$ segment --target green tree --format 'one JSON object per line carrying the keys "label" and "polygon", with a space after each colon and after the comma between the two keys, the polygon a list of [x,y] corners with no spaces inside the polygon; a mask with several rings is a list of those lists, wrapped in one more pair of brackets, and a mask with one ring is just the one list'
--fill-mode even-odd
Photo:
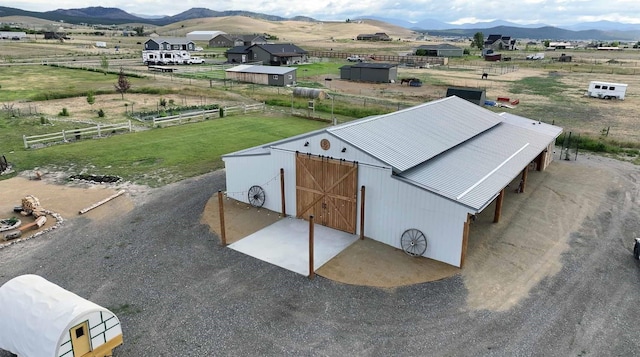
{"label": "green tree", "polygon": [[133,27],[133,29],[136,33],[137,36],[143,36],[144,34],[144,26],[135,26],[137,27]]}
{"label": "green tree", "polygon": [[427,54],[427,50],[425,49],[417,49],[415,53],[416,56],[426,56]]}
{"label": "green tree", "polygon": [[106,56],[102,56],[101,61],[101,67],[106,76],[106,74],[109,68],[109,62]]}
{"label": "green tree", "polygon": [[86,99],[89,104],[92,105],[95,103],[95,97],[93,92],[91,90],[89,93],[88,91],[87,97]]}
{"label": "green tree", "polygon": [[543,43],[545,48],[548,48],[550,44],[550,41],[549,40],[545,40]]}
{"label": "green tree", "polygon": [[615,41],[611,43],[610,46],[613,47],[619,47],[619,42],[617,41]]}
{"label": "green tree", "polygon": [[131,87],[131,85],[125,74],[123,69],[121,68],[118,76],[118,80],[117,84],[114,85],[117,92],[121,94],[122,98],[123,99],[124,99],[124,95]]}
{"label": "green tree", "polygon": [[483,49],[484,45],[484,36],[482,32],[476,32],[474,35],[471,45],[473,47],[475,47],[481,50]]}

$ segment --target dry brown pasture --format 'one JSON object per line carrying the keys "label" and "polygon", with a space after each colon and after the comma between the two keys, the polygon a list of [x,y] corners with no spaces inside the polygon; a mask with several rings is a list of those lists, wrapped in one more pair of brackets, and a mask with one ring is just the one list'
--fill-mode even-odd
{"label": "dry brown pasture", "polygon": [[[619,52],[568,52],[581,62],[557,66],[515,60],[501,64],[492,64],[480,61],[465,61],[451,60],[447,68],[399,68],[398,77],[420,77],[427,83],[421,87],[409,87],[394,83],[377,84],[357,83],[339,80],[339,73],[330,73],[312,78],[304,78],[327,86],[328,90],[348,94],[413,104],[443,97],[448,86],[482,88],[486,90],[487,99],[494,100],[498,97],[507,97],[521,101],[514,109],[501,108],[497,110],[557,124],[574,133],[582,133],[597,137],[603,130],[608,128],[610,138],[623,141],[640,142],[640,131],[636,122],[640,112],[640,76],[615,74],[615,67],[607,67],[601,63],[612,60],[622,61],[633,69],[637,66],[638,51],[627,50]],[[277,37],[279,42],[292,42],[306,49],[330,50],[348,52],[386,54],[403,54],[422,44],[439,42],[437,38],[429,42],[415,40],[418,34],[410,30],[377,21],[350,22],[329,22],[269,21],[245,17],[224,17],[190,20],[152,29],[161,36],[183,36],[190,31],[206,29],[222,30],[228,33],[248,33],[260,31]],[[75,35],[88,29],[69,29],[72,39],[64,43],[40,40],[24,43],[0,42],[1,53],[12,53],[14,58],[73,54],[88,55],[114,55],[114,48],[98,49],[92,45],[102,37]],[[609,101],[584,97],[588,82],[595,79],[629,84],[626,101]],[[526,77],[553,77],[566,86],[561,93],[553,96],[523,92],[514,95],[513,86]],[[42,113],[54,115],[66,104],[78,117],[93,116],[98,105],[88,106],[84,97],[37,104]],[[141,47],[137,42],[143,42],[148,38],[109,36],[106,40],[120,45],[119,56],[135,58]],[[153,110],[158,100],[158,96],[126,95],[134,108]],[[354,40],[358,33],[386,32],[395,40],[390,42],[367,42]],[[97,96],[97,103],[107,111],[124,111],[123,103],[114,96]],[[484,81],[480,75],[490,65],[514,66],[517,70],[502,74],[492,74]],[[203,98],[182,94],[165,96],[180,104],[201,102]],[[227,91],[221,100],[242,101],[241,97]],[[595,69],[594,73],[575,71],[573,66],[584,66]],[[514,59],[524,58],[524,52],[513,52]],[[221,92],[212,89],[212,96],[218,96]],[[157,75],[158,81],[161,86],[162,76]],[[324,81],[327,77],[335,79],[330,82]],[[466,47],[469,43],[454,43]],[[548,58],[559,53],[547,53]]]}

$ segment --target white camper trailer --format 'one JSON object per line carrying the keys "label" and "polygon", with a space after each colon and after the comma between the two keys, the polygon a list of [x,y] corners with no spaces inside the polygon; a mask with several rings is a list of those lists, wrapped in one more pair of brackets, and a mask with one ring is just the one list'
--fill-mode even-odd
{"label": "white camper trailer", "polygon": [[0,287],[0,348],[23,357],[102,357],[111,356],[113,349],[123,343],[121,324],[117,317],[110,311],[36,275],[22,275],[10,280]]}
{"label": "white camper trailer", "polygon": [[191,56],[188,51],[176,50],[165,51],[155,50],[142,51],[142,57],[144,65],[168,65],[191,64]]}
{"label": "white camper trailer", "polygon": [[624,100],[628,84],[597,81],[590,81],[587,96],[605,99],[617,99]]}

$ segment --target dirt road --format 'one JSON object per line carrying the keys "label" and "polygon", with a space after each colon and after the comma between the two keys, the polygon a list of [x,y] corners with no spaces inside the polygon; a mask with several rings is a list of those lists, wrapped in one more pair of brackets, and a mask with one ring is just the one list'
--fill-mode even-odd
{"label": "dirt road", "polygon": [[[581,156],[577,161],[552,163],[549,176],[528,187],[528,200],[523,194],[506,198],[502,223],[487,229],[487,236],[472,233],[470,248],[476,262],[465,267],[464,273],[442,280],[391,289],[347,285],[319,277],[313,281],[218,245],[218,239],[201,220],[208,201],[224,184],[224,172],[216,172],[153,190],[135,205],[132,210],[100,219],[81,217],[67,220],[63,227],[44,236],[0,250],[0,284],[19,274],[35,273],[116,312],[122,321],[125,344],[116,350],[114,356],[196,356],[313,355],[554,356],[634,355],[640,348],[637,330],[640,312],[636,307],[640,283],[640,264],[631,257],[632,237],[640,235],[639,167],[603,158]],[[481,282],[474,271],[495,272]],[[479,230],[485,217],[480,217],[473,228]],[[501,261],[507,266],[490,270]]]}

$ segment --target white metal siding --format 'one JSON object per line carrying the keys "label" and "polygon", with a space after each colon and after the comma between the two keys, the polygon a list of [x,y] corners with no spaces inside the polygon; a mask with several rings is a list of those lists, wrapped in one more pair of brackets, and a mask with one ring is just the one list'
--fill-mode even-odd
{"label": "white metal siding", "polygon": [[[265,203],[263,207],[276,212],[281,212],[281,206],[280,181],[279,172],[280,166],[274,161],[272,155],[258,155],[254,156],[241,156],[224,158],[226,172],[227,196],[242,202],[248,203],[248,191],[251,186],[256,185],[261,186],[265,192]],[[290,171],[285,167],[285,172]]]}
{"label": "white metal siding", "polygon": [[[428,246],[424,256],[459,267],[461,254],[463,229],[467,216],[468,211],[461,206],[424,190],[393,178],[389,168],[384,169],[365,165],[360,165],[358,187],[365,186],[365,236],[400,249],[400,239],[403,232],[408,229],[415,228],[423,232],[427,238]],[[358,217],[358,234],[360,226],[360,217]],[[359,190],[358,208],[361,199]]]}

